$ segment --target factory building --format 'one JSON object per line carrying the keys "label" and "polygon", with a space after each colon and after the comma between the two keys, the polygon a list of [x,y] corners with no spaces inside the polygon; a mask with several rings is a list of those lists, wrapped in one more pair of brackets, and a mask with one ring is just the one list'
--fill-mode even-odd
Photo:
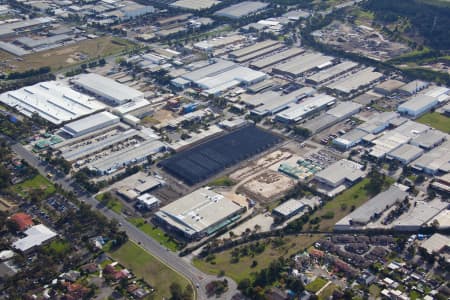
{"label": "factory building", "polygon": [[396,160],[403,164],[407,164],[416,159],[420,157],[424,152],[424,150],[416,146],[408,144],[404,144],[390,152],[385,156],[389,159],[391,159]]}
{"label": "factory building", "polygon": [[244,209],[240,206],[222,195],[208,189],[201,188],[163,207],[155,214],[156,217],[155,222],[162,224],[165,229],[189,240],[200,238],[209,235],[234,222],[239,218]]}
{"label": "factory building", "polygon": [[330,84],[327,87],[332,90],[342,94],[346,94],[347,95],[360,89],[368,86],[383,77],[383,73],[375,72],[374,69],[376,68],[369,67],[364,69],[350,75]]}
{"label": "factory building", "polygon": [[152,210],[160,206],[161,201],[153,195],[146,193],[137,197],[137,201],[136,206],[137,208],[143,210],[148,210],[146,211]]}
{"label": "factory building", "polygon": [[386,96],[390,95],[396,91],[400,88],[406,84],[402,81],[391,79],[383,82],[374,87],[374,91],[379,94]]}
{"label": "factory building", "polygon": [[195,49],[203,51],[208,52],[212,51],[216,49],[220,49],[226,46],[227,46],[240,43],[244,41],[245,41],[245,37],[242,35],[233,34],[233,35],[224,36],[198,42],[193,45]]}
{"label": "factory building", "polygon": [[48,27],[56,20],[52,19],[54,18],[44,17],[37,18],[8,23],[4,22],[4,23],[0,25],[0,38],[3,38],[22,34],[28,32],[33,32],[41,30]]}
{"label": "factory building", "polygon": [[334,163],[325,169],[315,174],[315,178],[316,180],[329,186],[335,188],[348,183],[352,185],[363,177],[365,174],[362,170],[362,165],[346,159],[342,159]]}
{"label": "factory building", "polygon": [[309,87],[305,87],[294,91],[288,94],[281,94],[280,92],[270,91],[252,96],[251,98],[244,101],[247,105],[255,108],[251,110],[251,113],[262,117],[275,114],[288,108],[297,102],[309,96],[311,96],[315,93],[315,89]]}
{"label": "factory building", "polygon": [[279,52],[275,53],[271,55],[255,61],[250,64],[251,67],[258,70],[271,66],[278,63],[296,56],[301,54],[305,52],[305,50],[301,48],[297,48],[295,47]]}
{"label": "factory building", "polygon": [[446,140],[448,139],[448,135],[440,131],[436,130],[430,130],[425,134],[420,135],[412,140],[411,139],[410,145],[414,145],[426,150],[430,150],[441,144]]}
{"label": "factory building", "polygon": [[306,205],[300,200],[295,199],[291,199],[287,201],[278,206],[272,210],[272,215],[277,219],[282,220],[286,220],[301,212],[301,211],[305,209]]}
{"label": "factory building", "polygon": [[377,115],[366,122],[358,126],[358,129],[362,130],[368,133],[369,134],[378,134],[388,128],[393,122],[399,118],[399,114],[395,112],[384,112]]}
{"label": "factory building", "polygon": [[194,0],[179,0],[170,4],[170,6],[181,9],[190,10],[200,10],[207,9],[211,7],[220,3],[222,3],[220,1],[216,0],[200,0],[202,1]]}
{"label": "factory building", "polygon": [[63,131],[72,137],[78,137],[94,131],[96,131],[120,122],[120,118],[108,112],[101,112],[96,114],[89,116],[67,124],[62,128],[62,132]]}
{"label": "factory building", "polygon": [[339,137],[334,139],[332,142],[334,147],[335,147],[342,150],[347,150],[356,145],[360,143],[365,136],[369,134],[368,133],[358,128],[356,128],[351,130],[343,135]]}
{"label": "factory building", "polygon": [[413,118],[416,118],[428,112],[439,104],[438,98],[433,97],[425,95],[419,95],[411,97],[411,99],[402,104],[398,106],[398,112]]}
{"label": "factory building", "polygon": [[31,118],[33,113],[37,113],[41,117],[54,124],[58,124],[85,116],[104,109],[104,105],[88,96],[75,91],[61,82],[55,81],[48,81],[39,83],[13,91],[6,92],[0,95],[0,102],[16,109],[21,113]]}
{"label": "factory building", "polygon": [[329,56],[326,56],[320,53],[308,53],[303,55],[297,56],[273,68],[272,71],[274,74],[278,74],[291,77],[292,78],[296,78],[306,72],[314,70],[321,70],[333,64],[334,58]]}
{"label": "factory building", "polygon": [[239,3],[238,3],[222,9],[214,13],[214,15],[227,18],[234,19],[239,19],[250,15],[256,13],[265,8],[270,4],[266,3],[257,1],[244,1]]}
{"label": "factory building", "polygon": [[112,104],[117,105],[121,105],[127,102],[136,100],[144,98],[144,94],[141,92],[135,89],[119,83],[112,79],[93,73],[86,74],[82,74],[72,78],[71,82],[76,86],[82,89],[92,93],[101,98]]}
{"label": "factory building", "polygon": [[297,104],[293,104],[289,109],[279,112],[276,116],[276,120],[283,123],[296,123],[311,115],[329,107],[335,104],[336,100],[334,97],[324,94],[318,94],[316,96],[304,99],[304,100]]}
{"label": "factory building", "polygon": [[370,221],[378,219],[380,214],[390,207],[391,207],[396,203],[404,200],[408,195],[404,190],[393,184],[389,189],[385,191],[380,193],[346,216],[335,224],[334,229],[335,231],[344,230],[350,230],[353,228],[367,225]]}
{"label": "factory building", "polygon": [[326,69],[316,73],[315,75],[309,76],[306,80],[307,82],[318,85],[319,84],[326,82],[335,78],[357,67],[358,65],[357,63],[350,61],[345,61]]}
{"label": "factory building", "polygon": [[398,91],[399,93],[404,95],[407,96],[411,96],[418,93],[426,88],[430,85],[430,83],[418,80],[415,80],[399,88]]}
{"label": "factory building", "polygon": [[238,59],[238,58],[246,56],[253,53],[279,44],[279,42],[274,40],[266,40],[264,41],[255,43],[255,44],[236,50],[229,53],[229,57],[233,59]]}
{"label": "factory building", "polygon": [[424,154],[418,159],[411,163],[411,166],[417,170],[422,171],[428,174],[435,175],[439,173],[439,172],[446,173],[450,172],[450,141],[446,141],[446,142]]}
{"label": "factory building", "polygon": [[174,84],[180,86],[187,86],[186,81],[190,82],[190,85],[194,85],[200,87],[206,95],[207,94],[218,95],[231,88],[241,85],[248,86],[262,81],[267,78],[267,74],[244,67],[229,61],[218,59],[215,62],[199,68],[185,74],[180,77],[184,82],[180,82],[177,78],[171,81]]}

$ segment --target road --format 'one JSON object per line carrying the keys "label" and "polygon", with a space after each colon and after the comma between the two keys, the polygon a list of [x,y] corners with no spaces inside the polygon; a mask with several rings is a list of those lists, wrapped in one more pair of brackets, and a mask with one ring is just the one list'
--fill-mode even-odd
{"label": "road", "polygon": [[[127,233],[129,239],[139,244],[144,249],[149,252],[171,268],[185,277],[192,282],[197,295],[197,299],[201,300],[208,299],[205,288],[206,284],[212,280],[217,280],[216,276],[207,275],[196,268],[185,258],[181,258],[175,253],[169,251],[149,236],[137,228],[132,224],[128,222],[124,216],[116,213],[106,207],[100,207],[98,202],[93,196],[77,196],[82,201],[83,201],[99,211],[109,219],[115,219],[121,224],[121,228]],[[39,171],[44,177],[50,170],[31,152],[18,143],[11,144],[11,149],[18,155]],[[53,182],[59,184],[64,190],[75,192],[73,185],[73,181],[68,177],[55,177],[51,178]],[[237,284],[231,279],[227,278],[229,287],[227,292],[219,297],[221,299],[231,299],[237,290]]]}

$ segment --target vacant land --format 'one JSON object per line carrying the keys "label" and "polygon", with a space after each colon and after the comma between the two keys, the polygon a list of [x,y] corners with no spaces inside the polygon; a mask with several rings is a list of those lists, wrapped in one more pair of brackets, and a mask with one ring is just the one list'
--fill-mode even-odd
{"label": "vacant land", "polygon": [[[110,209],[119,214],[121,214],[123,209],[123,205],[121,201],[116,198],[115,198],[111,196],[107,196],[110,198],[106,201],[105,205]],[[95,196],[95,199],[101,202],[105,200],[105,197],[106,193],[102,193],[104,194],[99,194]]]}
{"label": "vacant land", "polygon": [[428,125],[434,128],[442,131],[448,133],[450,133],[450,118],[436,112],[432,112],[424,115],[420,117],[417,121],[426,125]]}
{"label": "vacant land", "polygon": [[[369,182],[370,178],[365,178],[333,199],[327,202],[323,207],[319,209],[311,215],[310,220],[319,219],[318,228],[319,231],[332,231],[334,224],[356,208],[360,206],[370,198],[365,187]],[[393,179],[388,177],[386,179],[386,185],[393,183]],[[312,229],[305,226],[304,229],[307,230]]]}
{"label": "vacant land", "polygon": [[43,192],[43,198],[45,198],[49,196],[54,193],[56,189],[55,188],[53,184],[47,179],[41,175],[36,175],[36,176],[31,179],[30,179],[19,184],[13,186],[12,188],[14,192],[15,192],[24,198],[28,198],[30,196],[30,192],[34,190],[39,190]]}
{"label": "vacant land", "polygon": [[281,257],[289,257],[289,256],[300,252],[311,245],[322,237],[322,235],[301,235],[282,238],[282,243],[273,243],[266,245],[265,249],[262,253],[240,257],[238,261],[234,261],[231,254],[234,248],[215,254],[213,259],[194,259],[194,265],[204,272],[216,275],[224,271],[226,275],[239,282],[243,279],[251,277],[253,272],[257,272],[264,268],[267,268],[272,261]]}
{"label": "vacant land", "polygon": [[119,53],[134,46],[131,42],[122,39],[110,37],[101,37],[94,39],[90,39],[84,40],[75,44],[36,53],[29,54],[24,56],[19,60],[14,56],[0,50],[0,60],[6,63],[5,70],[14,71],[22,71],[32,69],[37,69],[41,67],[48,66],[53,70],[58,70],[68,66],[81,64],[91,60]]}
{"label": "vacant land", "polygon": [[305,287],[306,290],[312,293],[316,293],[323,287],[324,287],[327,282],[328,281],[320,277],[318,277],[313,281],[311,282],[307,285]]}
{"label": "vacant land", "polygon": [[153,299],[162,299],[164,298],[169,299],[170,295],[170,285],[175,282],[179,283],[183,289],[190,283],[184,278],[137,245],[130,241],[129,241],[122,246],[120,248],[109,253],[111,257],[118,261],[127,268],[131,270],[138,278],[142,278],[156,290]]}
{"label": "vacant land", "polygon": [[165,234],[165,232],[160,229],[152,224],[148,223],[147,224],[143,218],[129,218],[128,221],[135,225],[138,228],[157,241],[162,245],[168,249],[175,252],[175,251],[179,250],[180,246],[180,245],[169,236]]}
{"label": "vacant land", "polygon": [[223,176],[215,179],[208,183],[207,185],[212,187],[215,186],[232,186],[236,183],[234,181],[227,176]]}

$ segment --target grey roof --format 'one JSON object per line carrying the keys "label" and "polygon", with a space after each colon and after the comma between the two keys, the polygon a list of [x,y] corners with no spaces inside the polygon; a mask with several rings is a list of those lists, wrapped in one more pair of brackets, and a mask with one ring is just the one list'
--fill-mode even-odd
{"label": "grey roof", "polygon": [[328,56],[326,56],[320,53],[308,53],[303,55],[298,56],[275,67],[272,71],[287,73],[292,76],[298,76],[303,73],[331,62],[335,58]]}
{"label": "grey roof", "polygon": [[48,37],[36,39],[34,39],[27,37],[21,37],[16,40],[19,43],[29,48],[37,48],[42,46],[55,44],[61,42],[68,40],[72,40],[73,36],[66,34],[58,34],[60,35],[55,35]]}
{"label": "grey roof", "polygon": [[370,199],[361,206],[339,221],[336,225],[349,225],[351,221],[362,224],[367,224],[371,218],[374,214],[378,214],[382,212],[396,203],[396,202],[404,200],[405,197],[407,197],[408,193],[402,190],[393,184],[389,189],[385,191],[380,193],[374,197]]}
{"label": "grey roof", "polygon": [[187,80],[194,82],[206,77],[210,77],[218,75],[222,73],[227,70],[229,70],[236,67],[236,64],[230,61],[222,60],[223,59],[219,59],[214,62],[214,63],[206,65],[205,67],[200,68],[188,73],[182,75],[181,77]]}
{"label": "grey roof", "polygon": [[120,118],[108,112],[104,111],[105,112],[100,112],[78,120],[69,123],[64,126],[64,130],[70,133],[76,134],[80,132],[83,132],[91,128],[99,129],[109,125],[113,122],[119,122]]}
{"label": "grey roof", "polygon": [[412,140],[411,144],[415,145],[428,149],[433,147],[443,141],[447,139],[448,135],[438,130],[430,130],[425,133],[420,135]]}
{"label": "grey roof", "polygon": [[441,234],[437,233],[436,233],[426,240],[422,242],[421,247],[425,249],[428,253],[432,254],[434,252],[438,252],[444,247],[450,247],[450,238]]}
{"label": "grey roof", "polygon": [[404,144],[390,152],[388,155],[392,157],[401,161],[409,162],[417,158],[424,153],[423,149],[420,148],[416,146],[408,144]]}
{"label": "grey roof", "polygon": [[25,55],[29,53],[30,52],[26,50],[13,44],[1,41],[0,42],[0,49],[1,49],[12,54],[17,56],[21,56]]}
{"label": "grey roof", "polygon": [[419,80],[415,80],[405,85],[398,89],[398,90],[411,94],[413,94],[418,91],[423,89],[429,85],[429,83],[424,81]]}
{"label": "grey roof", "polygon": [[405,82],[404,82],[397,80],[389,79],[391,80],[387,80],[377,85],[375,88],[378,89],[384,90],[390,92],[394,91],[405,85]]}
{"label": "grey roof", "polygon": [[327,114],[332,115],[338,118],[343,118],[347,117],[350,113],[355,113],[360,110],[362,106],[361,104],[350,101],[345,101],[347,102],[341,102],[334,107],[327,111]]}
{"label": "grey roof", "polygon": [[[252,111],[257,114],[261,114],[274,113],[278,112],[278,111],[287,107],[292,103],[300,99],[313,94],[316,90],[310,87],[309,87],[305,87],[294,91],[288,94],[281,95],[277,92],[271,91],[261,94],[261,98],[257,101],[262,101],[263,105],[256,108]],[[258,95],[254,96],[257,100]]]}
{"label": "grey roof", "polygon": [[438,103],[438,99],[434,97],[423,95],[416,95],[418,96],[414,96],[409,100],[401,104],[398,108],[399,111],[406,110],[415,111],[419,111],[430,106]]}
{"label": "grey roof", "polygon": [[179,0],[170,4],[171,6],[186,9],[195,10],[199,10],[206,9],[212,7],[212,6],[220,3],[220,1],[216,0]]}
{"label": "grey roof", "polygon": [[11,245],[16,249],[24,252],[29,250],[34,247],[39,246],[51,239],[57,236],[57,233],[56,233],[44,225],[42,224],[38,224],[27,229],[24,233],[26,237],[19,239]]}
{"label": "grey roof", "polygon": [[0,27],[0,36],[12,34],[17,31],[18,32],[29,27],[31,27],[39,25],[45,25],[49,24],[54,21],[54,19],[47,17],[42,17],[38,18],[30,19],[26,20],[17,22],[1,24]]}
{"label": "grey roof", "polygon": [[450,141],[446,141],[441,145],[437,147],[426,153],[412,163],[413,167],[421,169],[424,168],[434,173],[440,170],[446,172],[450,172]]}
{"label": "grey roof", "polygon": [[306,205],[301,201],[296,199],[291,199],[285,202],[273,209],[273,212],[275,212],[281,215],[286,216],[287,216],[296,211],[300,209]]}
{"label": "grey roof", "polygon": [[246,62],[248,61],[267,54],[275,51],[284,47],[284,45],[278,43],[276,44],[266,48],[255,51],[244,56],[241,56],[235,59],[235,61],[239,63]]}
{"label": "grey roof", "polygon": [[277,117],[285,120],[290,121],[298,122],[306,116],[325,107],[333,104],[337,99],[327,94],[319,94],[317,95],[303,100],[290,106],[287,110],[282,111],[277,114]]}
{"label": "grey roof", "polygon": [[326,69],[319,72],[309,77],[308,76],[308,80],[313,81],[311,82],[319,83],[327,81],[332,78],[336,76],[344,73],[358,66],[358,63],[357,63],[350,61],[345,61]]}
{"label": "grey roof", "polygon": [[211,190],[201,188],[163,207],[155,214],[160,218],[189,235],[207,231],[212,226],[237,213],[241,210],[240,206],[236,204],[231,200]]}
{"label": "grey roof", "polygon": [[352,74],[337,81],[327,86],[331,89],[337,90],[344,93],[349,93],[363,86],[368,85],[377,80],[383,76],[383,74],[378,72],[374,72],[374,68],[370,67],[367,68]]}
{"label": "grey roof", "polygon": [[263,9],[269,5],[269,3],[267,3],[256,1],[244,1],[237,4],[235,4],[220,10],[214,13],[215,15],[227,17],[231,18],[235,18],[235,19],[243,17],[256,12],[262,9]]}
{"label": "grey roof", "polygon": [[333,184],[337,184],[344,180],[355,181],[360,178],[364,176],[364,172],[361,169],[362,165],[346,159],[342,159],[334,163],[328,167],[315,174],[315,178],[321,179]]}
{"label": "grey roof", "polygon": [[266,40],[264,41],[255,43],[255,44],[236,50],[229,53],[230,58],[231,57],[236,58],[248,55],[254,52],[279,44],[279,41],[271,40]]}
{"label": "grey roof", "polygon": [[364,137],[368,134],[368,133],[358,128],[355,128],[346,133],[340,137],[336,138],[333,142],[344,145],[348,145],[358,143]]}
{"label": "grey roof", "polygon": [[275,53],[272,55],[261,59],[251,63],[251,66],[256,68],[259,69],[267,67],[274,64],[295,56],[301,54],[305,52],[305,50],[301,48],[296,48],[294,47],[281,52]]}

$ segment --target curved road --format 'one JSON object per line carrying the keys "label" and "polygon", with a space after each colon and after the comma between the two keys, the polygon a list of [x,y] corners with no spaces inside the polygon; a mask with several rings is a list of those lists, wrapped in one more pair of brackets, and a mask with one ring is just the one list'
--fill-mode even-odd
{"label": "curved road", "polygon": [[[121,225],[121,229],[127,233],[129,239],[137,243],[144,249],[149,252],[171,268],[185,277],[192,282],[196,291],[197,299],[201,300],[208,299],[205,288],[206,284],[212,280],[217,280],[217,277],[205,274],[193,266],[186,260],[180,257],[175,253],[169,251],[149,236],[127,221],[125,217],[112,211],[105,207],[98,206],[98,201],[92,196],[81,195],[77,197],[99,211],[109,219],[116,219]],[[11,144],[11,149],[18,155],[34,167],[45,177],[49,170],[34,154],[25,148],[20,143]],[[63,189],[74,192],[73,182],[69,177],[55,177],[51,181],[60,185]],[[219,297],[222,299],[231,299],[237,290],[237,284],[231,279],[227,277],[229,290],[224,294]]]}

